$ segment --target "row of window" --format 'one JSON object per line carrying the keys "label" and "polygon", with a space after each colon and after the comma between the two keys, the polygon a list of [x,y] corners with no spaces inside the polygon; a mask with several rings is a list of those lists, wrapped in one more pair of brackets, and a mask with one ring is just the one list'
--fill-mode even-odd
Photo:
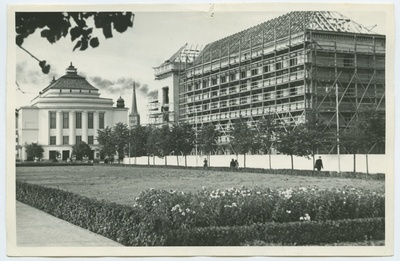
{"label": "row of window", "polygon": [[[63,139],[62,144],[65,145],[69,145],[69,136],[63,136]],[[50,136],[50,145],[56,145],[56,136]],[[93,145],[94,143],[94,136],[88,136],[88,144]],[[82,141],[82,136],[76,136],[76,144],[77,144]]]}
{"label": "row of window", "polygon": [[[214,86],[218,84],[222,84],[230,81],[234,81],[238,79],[244,79],[251,76],[258,76],[261,72],[266,73],[273,72],[277,70],[280,70],[289,66],[294,66],[298,64],[297,58],[292,58],[294,59],[290,59],[289,64],[283,63],[281,61],[274,64],[270,64],[266,65],[262,68],[254,68],[250,70],[246,71],[241,71],[240,74],[237,72],[231,72],[228,74],[223,74],[219,76],[213,76],[210,81],[206,79],[202,81],[196,82],[192,85],[192,83],[188,83],[188,91],[197,90],[202,88],[206,88],[210,86]],[[286,71],[281,73],[283,74],[288,72]]]}
{"label": "row of window", "polygon": [[303,110],[305,107],[305,101],[297,101],[299,102],[294,102],[281,104],[277,105],[266,106],[255,108],[231,111],[229,112],[223,112],[212,114],[196,116],[198,115],[187,115],[187,121],[191,124],[198,124],[196,123],[215,121],[231,119],[233,118],[246,117],[265,114],[276,113],[285,113],[290,111],[299,110]]}
{"label": "row of window", "polygon": [[[64,129],[68,129],[69,127],[69,112],[63,112],[62,115],[62,128]],[[50,125],[50,129],[55,129],[57,126],[56,116],[56,112],[49,112]],[[76,129],[81,129],[82,127],[82,112],[76,112],[75,117],[75,123]],[[88,112],[88,129],[93,129],[94,127],[94,113],[92,112]],[[104,129],[105,125],[105,113],[99,113],[99,127],[100,129]]]}
{"label": "row of window", "polygon": [[[216,60],[210,65],[209,63],[204,64],[200,64],[194,68],[187,71],[187,77],[191,77],[194,75],[198,75],[223,68],[229,64],[235,64],[239,62],[239,60],[243,61],[249,59],[251,54],[242,53],[240,60],[238,56],[234,57],[231,53],[230,58],[226,57],[223,57]],[[273,64],[277,61],[281,61],[288,62],[286,61],[293,58],[296,59],[290,62],[291,64],[295,62],[297,64],[297,58],[299,59],[301,64],[304,60],[304,50],[299,50],[301,51],[294,52],[280,56],[275,57],[264,61],[264,65],[268,63]],[[253,53],[252,57],[256,57],[262,54],[264,52],[261,50]],[[274,50],[269,50],[265,49],[264,53],[269,53]],[[296,64],[290,65],[292,66]]]}
{"label": "row of window", "polygon": [[[281,89],[269,91],[265,91],[264,94],[265,99],[274,99],[278,98],[291,96],[304,94],[304,86],[302,85],[300,86],[294,86],[290,88],[285,89]],[[210,92],[206,93],[190,96],[187,97],[187,102],[192,102],[206,100],[210,98]],[[212,98],[226,95],[228,90],[227,89],[223,89],[219,91],[213,91],[211,92],[211,96]],[[229,92],[230,94],[235,93],[237,93],[239,89],[237,85],[236,87],[231,87],[229,88]],[[258,94],[254,95],[252,95],[252,102],[253,102],[257,101],[253,99],[253,98],[257,96],[258,98]],[[247,95],[246,96],[241,98],[242,99],[246,99],[251,97]],[[244,89],[240,89],[241,91]]]}

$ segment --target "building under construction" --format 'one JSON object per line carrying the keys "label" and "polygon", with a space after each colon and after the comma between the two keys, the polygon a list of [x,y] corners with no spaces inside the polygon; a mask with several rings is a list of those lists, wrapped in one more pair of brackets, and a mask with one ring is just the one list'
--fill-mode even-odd
{"label": "building under construction", "polygon": [[[202,124],[213,123],[224,134],[220,142],[225,143],[229,140],[229,131],[234,121],[241,118],[253,125],[266,114],[273,115],[282,123],[296,125],[305,121],[306,113],[313,108],[323,117],[327,124],[327,129],[335,138],[338,123],[341,129],[347,128],[357,115],[357,111],[366,106],[373,106],[378,110],[385,110],[385,35],[380,35],[337,12],[321,11],[291,12],[248,29],[206,45],[194,60],[181,66],[179,72],[179,83],[170,85],[174,90],[175,121],[187,121],[198,129]],[[335,145],[324,147],[320,153],[335,153]]]}
{"label": "building under construction", "polygon": [[180,97],[179,86],[180,77],[185,70],[192,65],[197,56],[199,55],[201,47],[195,46],[190,46],[186,44],[175,53],[168,59],[160,65],[153,68],[155,72],[156,87],[156,91],[148,97],[148,123],[154,125],[158,125],[168,123],[178,122],[179,118],[179,95]]}

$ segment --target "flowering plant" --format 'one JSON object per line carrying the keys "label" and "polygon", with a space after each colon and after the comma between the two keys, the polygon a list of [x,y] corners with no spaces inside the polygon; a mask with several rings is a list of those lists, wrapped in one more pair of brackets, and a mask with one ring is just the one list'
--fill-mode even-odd
{"label": "flowering plant", "polygon": [[350,187],[327,189],[320,189],[316,187],[300,187],[285,189],[250,189],[242,186],[241,188],[230,188],[223,190],[215,190],[209,191],[205,188],[195,193],[188,193],[160,190],[147,190],[141,193],[137,199],[134,207],[141,209],[150,223],[161,223],[161,227],[173,229],[184,228],[218,226],[239,226],[270,222],[318,221],[348,219],[380,217],[385,217],[385,194]]}

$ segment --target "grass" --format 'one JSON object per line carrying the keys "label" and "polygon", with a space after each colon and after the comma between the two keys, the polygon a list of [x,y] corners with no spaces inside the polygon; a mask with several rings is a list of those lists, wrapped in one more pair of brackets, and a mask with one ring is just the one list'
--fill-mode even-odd
{"label": "grass", "polygon": [[320,178],[300,176],[277,175],[237,172],[230,172],[184,169],[171,169],[140,167],[120,167],[95,165],[89,166],[34,167],[17,167],[16,172],[17,180],[43,185],[49,187],[58,188],[91,198],[130,205],[134,203],[135,199],[142,191],[150,188],[191,192],[201,190],[203,186],[209,189],[222,189],[241,186],[267,188],[281,188],[316,186],[320,188],[340,188],[346,185],[378,192],[385,192],[385,181],[375,180],[345,179],[335,178]]}

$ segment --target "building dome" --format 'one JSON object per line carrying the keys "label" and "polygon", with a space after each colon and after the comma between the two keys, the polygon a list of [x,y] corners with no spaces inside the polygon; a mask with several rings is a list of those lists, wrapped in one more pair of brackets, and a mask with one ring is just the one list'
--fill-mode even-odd
{"label": "building dome", "polygon": [[74,66],[73,67],[72,61],[70,65],[66,70],[66,74],[58,79],[56,80],[53,76],[53,80],[51,81],[49,86],[42,90],[42,93],[45,93],[50,90],[78,90],[88,92],[96,92],[99,90],[93,86],[88,82],[86,81],[85,77],[78,75],[77,70]]}
{"label": "building dome", "polygon": [[124,108],[125,106],[124,99],[120,96],[118,100],[117,99],[117,103],[116,107],[119,108]]}

